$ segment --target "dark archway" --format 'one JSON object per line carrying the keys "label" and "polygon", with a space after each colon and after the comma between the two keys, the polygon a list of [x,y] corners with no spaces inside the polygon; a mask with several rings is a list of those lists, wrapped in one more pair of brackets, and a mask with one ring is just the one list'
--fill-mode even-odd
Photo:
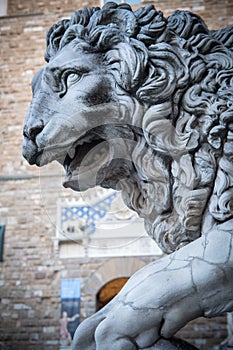
{"label": "dark archway", "polygon": [[103,306],[105,306],[109,301],[115,297],[127,281],[130,278],[126,277],[121,277],[123,278],[117,278],[107,283],[101,288],[96,297],[96,311],[100,310]]}

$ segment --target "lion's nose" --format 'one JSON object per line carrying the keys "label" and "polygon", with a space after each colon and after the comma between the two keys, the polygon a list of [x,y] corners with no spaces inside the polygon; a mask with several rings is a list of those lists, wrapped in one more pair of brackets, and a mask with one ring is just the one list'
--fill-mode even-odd
{"label": "lion's nose", "polygon": [[23,131],[24,136],[30,139],[34,142],[35,142],[36,136],[43,130],[44,126],[42,122],[42,121],[37,124],[32,126],[29,126],[25,125],[24,132]]}

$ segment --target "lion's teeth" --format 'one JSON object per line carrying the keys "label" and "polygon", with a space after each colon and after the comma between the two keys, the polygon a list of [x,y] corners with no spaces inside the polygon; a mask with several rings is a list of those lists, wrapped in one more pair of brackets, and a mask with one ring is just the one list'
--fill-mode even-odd
{"label": "lion's teeth", "polygon": [[84,140],[82,140],[78,142],[78,145],[81,146],[84,144]]}
{"label": "lion's teeth", "polygon": [[68,153],[69,156],[72,160],[74,158],[75,154],[75,148],[73,148],[69,150]]}

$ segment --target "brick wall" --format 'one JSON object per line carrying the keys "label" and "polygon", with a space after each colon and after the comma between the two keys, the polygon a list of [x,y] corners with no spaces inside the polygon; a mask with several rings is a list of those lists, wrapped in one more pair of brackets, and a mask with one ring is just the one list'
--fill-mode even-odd
{"label": "brick wall", "polygon": [[[56,201],[62,196],[73,196],[72,190],[64,192],[61,186],[61,173],[52,167],[47,170],[29,167],[21,155],[22,126],[31,96],[30,83],[32,76],[44,64],[43,57],[45,46],[45,31],[56,21],[71,14],[78,7],[98,5],[95,1],[84,1],[8,0],[8,16],[0,19],[1,74],[0,83],[1,98],[0,153],[0,217],[4,219],[6,226],[4,252],[4,262],[0,264],[0,312],[1,316],[0,329],[0,349],[11,350],[58,349],[59,345],[60,289],[60,278],[80,278],[83,286],[96,269],[102,266],[106,259],[96,259],[86,262],[81,259],[70,259],[62,260],[57,257],[53,241],[56,223]],[[190,1],[167,0],[153,3],[167,15],[177,8],[189,9],[202,15],[211,28],[222,27],[233,23],[233,1]],[[191,323],[182,332],[183,337],[198,345],[203,345],[203,350],[218,343],[226,336],[225,316],[209,321],[202,319]],[[83,296],[81,314],[82,318],[95,311],[95,299],[82,289]]]}
{"label": "brick wall", "polygon": [[28,15],[42,13],[46,15],[51,14],[58,13],[63,15],[65,13],[71,13],[75,11],[75,10],[79,8],[95,6],[99,6],[98,2],[94,0],[80,1],[82,0],[66,0],[62,1],[58,0],[39,0],[41,1],[33,0],[8,0],[8,15],[21,15],[30,14]]}
{"label": "brick wall", "polygon": [[[233,25],[233,2],[228,0],[168,0],[164,0],[162,1],[156,1],[152,2],[156,8],[162,10],[165,16],[170,15],[174,10],[179,9],[191,11],[198,14],[203,17],[205,21],[210,29],[216,29],[224,27],[228,25]],[[145,1],[145,3],[150,3],[149,1]]]}
{"label": "brick wall", "polygon": [[[144,0],[142,4],[153,3],[156,8],[162,10],[166,16],[171,14],[174,10],[179,9],[189,10],[199,14],[204,18],[210,29],[215,29],[233,24],[233,2],[228,0],[167,0],[150,2],[152,1]],[[8,0],[8,15],[26,15],[38,14],[40,13],[46,15],[57,13],[58,14],[69,14],[79,8],[93,6],[100,6],[100,2],[94,0],[80,1],[74,0],[54,1],[42,0],[38,1],[34,0]]]}

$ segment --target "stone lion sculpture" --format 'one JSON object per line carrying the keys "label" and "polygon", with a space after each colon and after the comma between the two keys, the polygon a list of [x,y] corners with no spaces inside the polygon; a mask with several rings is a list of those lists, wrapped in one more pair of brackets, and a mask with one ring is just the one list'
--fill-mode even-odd
{"label": "stone lion sculpture", "polygon": [[200,316],[211,317],[233,310],[233,168],[232,164],[233,150],[233,54],[232,50],[233,30],[230,26],[220,31],[210,31],[200,17],[189,12],[177,11],[167,19],[151,5],[132,11],[128,4],[107,3],[103,8],[88,8],[75,12],[70,20],[63,20],[52,26],[47,34],[46,65],[34,78],[32,84],[33,98],[25,123],[24,131],[23,154],[30,164],[41,166],[55,160],[61,163],[67,171],[63,186],[79,191],[98,185],[122,191],[123,199],[127,205],[145,219],[146,230],[167,255],[138,271],[109,304],[79,326],[76,332],[73,348],[77,350],[114,350],[155,349],[160,340],[171,337],[189,321]]}

